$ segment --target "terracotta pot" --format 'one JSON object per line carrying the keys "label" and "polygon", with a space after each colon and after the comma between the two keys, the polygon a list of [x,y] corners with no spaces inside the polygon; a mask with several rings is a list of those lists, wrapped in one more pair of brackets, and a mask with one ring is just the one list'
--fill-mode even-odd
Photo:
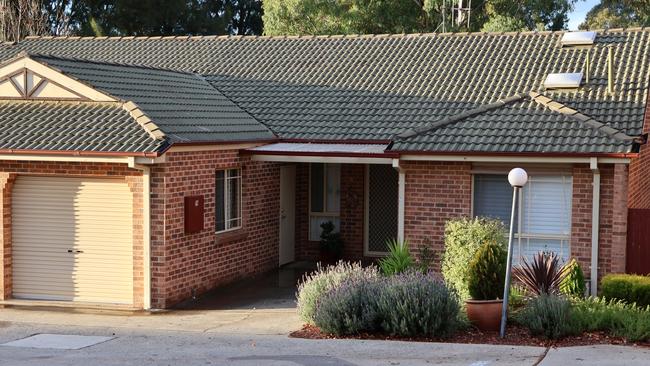
{"label": "terracotta pot", "polygon": [[500,300],[466,300],[466,309],[468,318],[473,325],[484,331],[499,331],[501,319],[503,302]]}

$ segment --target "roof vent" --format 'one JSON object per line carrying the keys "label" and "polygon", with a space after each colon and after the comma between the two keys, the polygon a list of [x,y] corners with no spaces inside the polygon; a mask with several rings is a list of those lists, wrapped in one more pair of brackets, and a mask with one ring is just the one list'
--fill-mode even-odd
{"label": "roof vent", "polygon": [[593,45],[597,34],[595,31],[578,31],[576,32],[565,32],[561,38],[560,42],[563,47],[588,46]]}
{"label": "roof vent", "polygon": [[545,89],[572,89],[579,88],[583,77],[583,73],[552,73],[547,75],[544,85]]}

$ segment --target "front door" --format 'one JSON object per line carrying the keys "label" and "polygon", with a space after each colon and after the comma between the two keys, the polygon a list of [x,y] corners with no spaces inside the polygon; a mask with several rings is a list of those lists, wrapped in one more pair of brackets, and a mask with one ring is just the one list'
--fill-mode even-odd
{"label": "front door", "polygon": [[364,254],[368,256],[380,256],[385,255],[388,251],[388,241],[396,239],[398,222],[398,172],[391,165],[375,164],[367,165],[366,194],[366,200],[367,210],[365,230],[366,229]]}
{"label": "front door", "polygon": [[295,261],[295,184],[296,170],[294,165],[281,166],[280,187],[280,216],[279,223],[280,227],[279,242],[279,265],[281,265]]}

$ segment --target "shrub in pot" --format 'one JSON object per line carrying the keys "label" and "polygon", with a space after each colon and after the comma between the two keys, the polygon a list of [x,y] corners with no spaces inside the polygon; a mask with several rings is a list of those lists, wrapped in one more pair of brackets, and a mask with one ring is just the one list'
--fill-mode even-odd
{"label": "shrub in pot", "polygon": [[321,224],[322,231],[320,236],[321,260],[327,264],[335,264],[341,257],[343,246],[343,241],[339,232],[335,232],[335,226],[332,221],[328,221]]}
{"label": "shrub in pot", "polygon": [[482,330],[495,331],[499,329],[502,309],[502,300],[498,299],[503,295],[507,258],[507,252],[503,246],[496,242],[486,242],[479,249],[469,264],[468,269],[468,289],[471,299],[466,301],[466,307],[468,318],[475,326]]}

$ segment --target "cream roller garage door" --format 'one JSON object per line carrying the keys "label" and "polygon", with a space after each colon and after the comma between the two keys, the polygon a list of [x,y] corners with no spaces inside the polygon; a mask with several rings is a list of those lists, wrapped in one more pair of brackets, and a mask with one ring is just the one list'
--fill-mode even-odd
{"label": "cream roller garage door", "polygon": [[133,234],[132,195],[128,186],[123,180],[107,179],[18,176],[12,190],[12,240],[13,296],[17,298],[129,304],[133,302]]}

